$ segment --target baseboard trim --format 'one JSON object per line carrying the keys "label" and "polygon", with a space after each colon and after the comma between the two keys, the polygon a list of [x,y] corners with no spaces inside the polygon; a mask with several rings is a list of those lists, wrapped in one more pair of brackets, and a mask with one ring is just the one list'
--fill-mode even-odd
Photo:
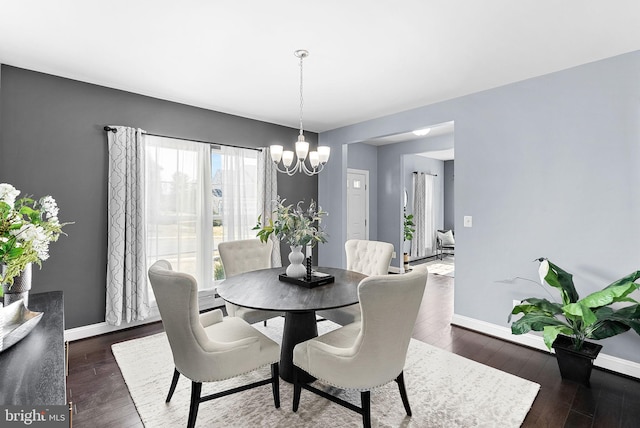
{"label": "baseboard trim", "polygon": [[[493,324],[468,317],[460,315],[454,314],[452,318],[452,324],[505,340],[511,342],[552,353],[547,349],[542,337],[533,334],[513,335],[510,328]],[[635,362],[600,353],[594,362],[594,366],[598,367],[628,376],[640,379],[640,364]]]}
{"label": "baseboard trim", "polygon": [[[151,307],[150,314],[145,320],[128,323],[117,326],[110,325],[104,322],[68,329],[64,333],[65,341],[74,341],[117,331],[160,321],[160,316],[157,307]],[[201,310],[205,310],[217,307],[224,306],[224,301],[220,298],[207,299],[200,296],[199,301]]]}

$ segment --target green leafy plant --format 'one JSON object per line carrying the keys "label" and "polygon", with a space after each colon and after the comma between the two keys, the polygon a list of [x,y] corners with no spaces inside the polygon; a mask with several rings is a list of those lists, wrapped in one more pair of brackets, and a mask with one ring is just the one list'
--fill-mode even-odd
{"label": "green leafy plant", "polygon": [[[521,301],[521,304],[514,307],[508,318],[511,322],[511,315],[524,314],[521,318],[512,323],[511,328],[513,334],[522,334],[532,331],[542,331],[545,344],[550,350],[558,334],[569,336],[572,340],[574,349],[580,350],[586,339],[598,340],[614,336],[632,329],[640,335],[640,306],[638,302],[627,296],[640,287],[635,281],[640,277],[640,270],[615,281],[603,289],[580,299],[573,283],[572,275],[544,258],[540,258],[539,273],[542,285],[548,285],[559,290],[562,298],[562,303],[536,298],[527,298]],[[616,310],[609,306],[619,302],[631,303]]]}
{"label": "green leafy plant", "polygon": [[411,214],[407,215],[405,211],[404,216],[404,240],[407,241],[411,241],[413,237],[413,235],[415,231],[415,225],[413,221],[413,214]]}
{"label": "green leafy plant", "polygon": [[[49,256],[49,243],[57,240],[62,233],[62,227],[71,223],[60,223],[57,216],[59,211],[55,200],[50,196],[46,196],[37,200],[27,197],[17,198],[20,193],[14,186],[6,183],[0,183],[0,264],[4,265],[4,270],[0,272],[0,284],[8,284],[10,290],[15,277],[19,276],[29,263],[35,263],[41,266],[42,261],[47,260]],[[3,296],[3,287],[0,287],[0,296]]]}
{"label": "green leafy plant", "polygon": [[273,215],[274,219],[270,219],[267,224],[263,224],[261,216],[258,217],[258,223],[252,230],[258,230],[257,235],[262,242],[266,242],[271,234],[275,234],[278,239],[286,242],[290,245],[299,245],[304,246],[327,242],[327,234],[321,229],[320,225],[323,217],[329,215],[320,208],[316,209],[316,204],[312,199],[308,209],[304,210],[301,205],[303,201],[298,202],[295,207],[292,205],[284,205],[285,199],[278,198]]}

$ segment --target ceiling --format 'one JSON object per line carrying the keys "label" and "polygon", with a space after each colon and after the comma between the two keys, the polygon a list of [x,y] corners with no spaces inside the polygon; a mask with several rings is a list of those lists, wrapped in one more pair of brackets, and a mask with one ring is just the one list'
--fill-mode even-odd
{"label": "ceiling", "polygon": [[98,1],[56,0],[0,0],[0,63],[297,128],[299,123],[299,61],[292,53],[299,48],[311,52],[304,62],[304,129],[320,132],[537,76],[600,59],[640,49],[640,2],[634,0],[603,1],[599,0],[403,0],[393,1],[349,0],[276,0],[268,1],[210,0],[120,0]]}

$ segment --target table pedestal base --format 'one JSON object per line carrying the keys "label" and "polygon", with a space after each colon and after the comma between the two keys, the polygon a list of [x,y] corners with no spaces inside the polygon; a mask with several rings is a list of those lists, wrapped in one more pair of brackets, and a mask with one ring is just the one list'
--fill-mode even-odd
{"label": "table pedestal base", "polygon": [[[285,319],[282,344],[281,345],[280,368],[280,378],[288,382],[293,383],[294,370],[296,370],[293,364],[293,349],[297,344],[312,338],[317,337],[318,333],[317,329],[316,316],[314,311],[308,312],[289,312],[285,313]],[[313,382],[314,378],[304,372],[299,372],[299,381],[306,383]]]}

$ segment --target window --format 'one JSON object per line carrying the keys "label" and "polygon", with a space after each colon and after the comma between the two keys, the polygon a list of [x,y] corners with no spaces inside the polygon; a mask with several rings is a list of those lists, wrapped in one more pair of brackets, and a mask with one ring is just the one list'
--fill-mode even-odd
{"label": "window", "polygon": [[244,239],[254,237],[256,233],[250,229],[256,224],[258,208],[257,199],[257,151],[253,150],[221,147],[200,143],[161,137],[147,136],[145,145],[146,207],[146,246],[148,266],[160,259],[167,259],[175,270],[191,274],[197,279],[200,289],[212,289],[215,280],[223,279],[224,275],[217,251],[217,244],[226,240]]}

